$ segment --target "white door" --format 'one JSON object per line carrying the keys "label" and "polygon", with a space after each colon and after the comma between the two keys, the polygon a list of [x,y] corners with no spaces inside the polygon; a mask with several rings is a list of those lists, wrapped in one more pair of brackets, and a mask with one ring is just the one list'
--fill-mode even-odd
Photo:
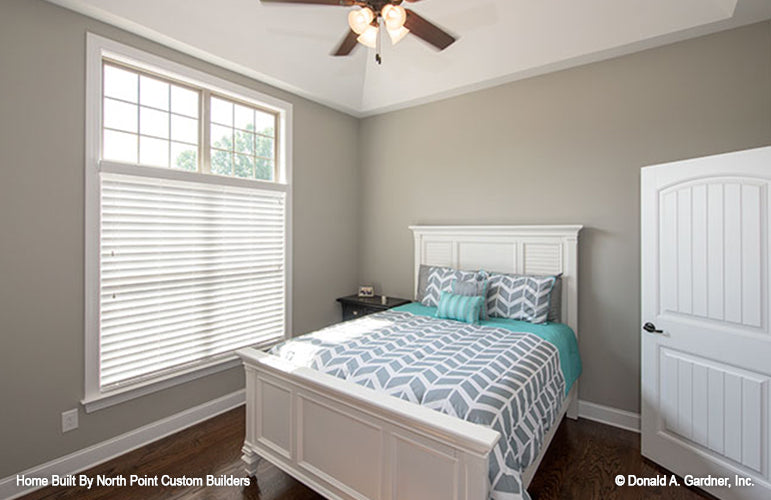
{"label": "white door", "polygon": [[[770,499],[769,467],[771,460],[771,400],[769,389],[771,378],[771,333],[769,329],[769,285],[771,270],[769,229],[771,174],[771,147],[643,168],[641,181],[642,323],[651,323],[642,328],[642,454],[683,477],[729,477],[733,487],[704,488],[719,498]],[[736,475],[750,481],[752,486],[736,485]]]}

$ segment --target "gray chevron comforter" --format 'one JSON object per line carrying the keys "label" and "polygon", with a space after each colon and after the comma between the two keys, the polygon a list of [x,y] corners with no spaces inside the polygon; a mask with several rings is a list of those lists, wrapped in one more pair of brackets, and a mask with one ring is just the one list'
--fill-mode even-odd
{"label": "gray chevron comforter", "polygon": [[488,426],[500,432],[502,436],[490,457],[491,499],[498,500],[529,498],[521,483],[521,473],[537,455],[546,433],[555,422],[565,395],[565,379],[560,369],[559,354],[554,345],[531,333],[517,333],[504,329],[420,316],[400,311],[388,311],[353,321],[342,323],[289,341],[272,348],[272,353],[293,362],[436,410],[468,421]]}

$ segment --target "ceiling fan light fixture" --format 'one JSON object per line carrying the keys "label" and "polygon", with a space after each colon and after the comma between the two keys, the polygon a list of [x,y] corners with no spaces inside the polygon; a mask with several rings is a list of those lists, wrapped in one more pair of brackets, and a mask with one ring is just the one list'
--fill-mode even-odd
{"label": "ceiling fan light fixture", "polygon": [[373,12],[369,7],[364,7],[359,9],[354,10],[349,13],[348,20],[351,30],[360,35],[364,34],[369,28],[375,17]]}
{"label": "ceiling fan light fixture", "polygon": [[388,30],[396,31],[403,27],[406,21],[406,12],[405,8],[399,5],[388,4],[383,7],[381,14]]}
{"label": "ceiling fan light fixture", "polygon": [[406,35],[410,33],[410,30],[409,30],[403,26],[395,30],[387,29],[387,31],[393,45],[395,45],[401,41]]}
{"label": "ceiling fan light fixture", "polygon": [[372,48],[376,48],[377,44],[378,30],[378,26],[371,25],[362,33],[361,33],[357,39],[358,42],[368,47]]}

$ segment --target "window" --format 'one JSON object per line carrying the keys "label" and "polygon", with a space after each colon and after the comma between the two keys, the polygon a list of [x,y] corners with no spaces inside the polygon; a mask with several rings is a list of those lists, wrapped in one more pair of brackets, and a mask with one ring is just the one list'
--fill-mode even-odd
{"label": "window", "polygon": [[267,345],[284,338],[289,330],[289,211],[291,206],[289,138],[291,107],[286,103],[94,35],[88,35],[86,207],[86,406],[87,412],[238,364],[234,350],[251,345]]}
{"label": "window", "polygon": [[[208,89],[192,87],[105,59],[103,66],[102,160],[112,161],[260,180],[273,181],[277,178],[276,152],[278,144],[276,138],[277,113],[251,104],[215,94]],[[201,137],[207,133],[211,140],[208,146],[201,148]],[[201,130],[199,116],[203,109],[206,130]]]}

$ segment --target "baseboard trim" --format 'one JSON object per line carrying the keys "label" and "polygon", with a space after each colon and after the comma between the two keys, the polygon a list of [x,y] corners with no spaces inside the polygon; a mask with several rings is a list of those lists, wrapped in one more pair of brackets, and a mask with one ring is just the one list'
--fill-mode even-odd
{"label": "baseboard trim", "polygon": [[34,487],[16,486],[17,474],[32,477],[49,477],[59,475],[75,474],[194,425],[244,404],[246,391],[242,389],[165,418],[99,443],[35,467],[26,470],[0,480],[0,498],[13,499],[38,489]]}
{"label": "baseboard trim", "polygon": [[641,427],[639,414],[602,405],[586,401],[579,400],[578,405],[578,413],[579,417],[627,430],[634,432],[639,433]]}

